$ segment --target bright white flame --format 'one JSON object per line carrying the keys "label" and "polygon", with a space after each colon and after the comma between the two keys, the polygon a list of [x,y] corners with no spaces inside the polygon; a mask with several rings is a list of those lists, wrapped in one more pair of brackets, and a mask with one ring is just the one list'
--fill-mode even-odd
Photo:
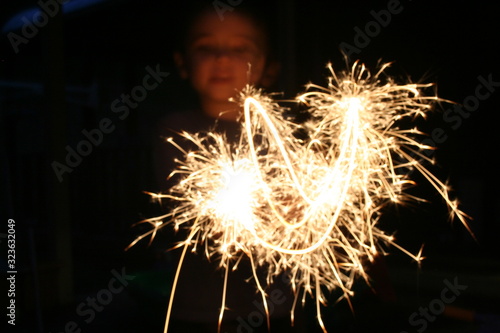
{"label": "bright white flame", "polygon": [[258,188],[257,184],[258,179],[251,173],[245,160],[235,161],[235,165],[228,165],[222,166],[221,174],[219,175],[220,187],[215,189],[214,195],[212,199],[208,199],[207,205],[207,209],[213,212],[214,216],[222,221],[225,226],[237,224],[241,224],[248,230],[253,230],[253,213],[255,198]]}
{"label": "bright white flame", "polygon": [[[288,121],[279,106],[260,92],[248,86],[241,94],[244,116],[241,122],[241,138],[236,144],[229,144],[222,134],[183,134],[197,146],[196,151],[186,154],[177,171],[184,178],[166,195],[153,195],[157,198],[168,198],[178,202],[178,207],[164,216],[144,220],[154,227],[150,232],[137,238],[131,245],[165,225],[162,221],[167,220],[176,227],[187,224],[192,232],[184,242],[183,256],[188,246],[204,245],[206,255],[220,254],[220,264],[226,271],[232,268],[235,258],[248,257],[254,268],[254,282],[264,298],[265,292],[255,271],[258,266],[265,266],[268,272],[267,283],[282,272],[288,274],[297,300],[308,294],[315,296],[319,323],[325,329],[321,319],[320,305],[325,303],[324,291],[342,290],[346,299],[353,295],[352,286],[357,277],[369,281],[365,268],[377,253],[385,254],[384,247],[391,244],[419,261],[422,253],[413,255],[395,243],[393,237],[378,229],[377,224],[385,204],[419,199],[406,194],[404,190],[415,183],[409,178],[409,170],[418,170],[442,196],[452,213],[466,225],[466,216],[449,196],[447,187],[420,163],[426,158],[422,151],[432,148],[418,142],[419,130],[398,128],[400,119],[424,116],[438,98],[420,94],[431,85],[412,84],[398,85],[390,78],[381,78],[387,63],[374,76],[362,65],[356,64],[340,77],[329,65],[331,76],[327,88],[310,84],[309,90],[296,98],[298,103],[304,103],[309,109],[310,119],[300,125]],[[308,135],[300,140],[294,135],[300,129]],[[174,297],[172,293],[169,305],[169,315]],[[223,313],[225,301],[223,296],[220,319]]]}

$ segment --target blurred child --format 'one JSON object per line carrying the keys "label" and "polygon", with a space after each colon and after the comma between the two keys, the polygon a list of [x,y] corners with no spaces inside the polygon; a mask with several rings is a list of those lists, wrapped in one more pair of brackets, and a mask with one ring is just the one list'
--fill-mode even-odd
{"label": "blurred child", "polygon": [[212,7],[211,12],[200,15],[188,31],[183,48],[175,53],[174,57],[182,78],[188,80],[198,95],[201,109],[207,116],[235,121],[238,115],[238,105],[228,100],[248,84],[269,88],[275,75],[276,63],[269,61],[269,41],[264,27],[248,14],[237,9],[232,12],[226,12],[223,18],[217,15]]}
{"label": "blurred child", "polygon": [[[213,129],[215,123],[219,131],[234,133],[238,128],[236,121],[241,111],[240,106],[229,99],[234,97],[248,84],[263,88],[270,88],[274,82],[279,68],[279,63],[272,58],[267,23],[257,18],[257,14],[245,8],[241,5],[221,14],[211,5],[197,9],[187,23],[178,49],[174,54],[174,59],[182,79],[187,80],[196,100],[192,109],[171,113],[160,121],[155,139],[172,136],[176,132],[182,131],[194,132]],[[166,171],[171,171],[173,167],[172,149],[162,142],[154,157],[160,160],[155,164],[161,168],[155,173],[161,177],[157,183],[165,184]]]}
{"label": "blurred child", "polygon": [[[179,49],[173,56],[181,77],[189,82],[196,95],[197,108],[171,113],[159,122],[157,136],[159,145],[155,153],[158,178],[162,191],[167,190],[171,184],[167,183],[166,178],[174,167],[174,158],[179,156],[175,148],[163,141],[159,137],[170,137],[181,131],[194,132],[213,130],[226,132],[229,137],[237,135],[239,128],[237,121],[241,111],[238,104],[229,100],[248,84],[263,88],[267,88],[271,86],[277,73],[278,64],[271,59],[269,36],[264,23],[240,5],[221,14],[211,5],[197,12],[188,22],[186,31]],[[223,284],[223,270],[219,269],[217,262],[208,262],[203,253],[194,254],[190,253],[184,260],[174,300],[170,332],[216,332],[222,298]],[[242,262],[236,271],[230,272],[227,289],[226,309],[221,332],[268,332],[261,297],[257,290],[249,263]],[[281,297],[269,307],[272,320],[271,326],[272,330],[294,332],[290,324],[290,313],[293,297],[287,284],[279,276],[277,282],[266,291],[278,290]],[[177,260],[171,264],[176,268]]]}

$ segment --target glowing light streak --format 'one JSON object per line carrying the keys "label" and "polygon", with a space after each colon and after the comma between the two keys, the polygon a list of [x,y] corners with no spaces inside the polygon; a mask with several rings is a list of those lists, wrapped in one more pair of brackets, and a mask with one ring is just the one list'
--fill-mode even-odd
{"label": "glowing light streak", "polygon": [[[373,76],[363,65],[355,63],[349,72],[338,75],[329,64],[331,76],[327,87],[310,85],[307,92],[297,97],[297,103],[305,103],[311,117],[303,124],[295,124],[284,117],[281,107],[260,91],[248,86],[241,94],[242,116],[240,140],[230,144],[222,134],[213,132],[182,135],[196,145],[195,151],[187,152],[170,140],[185,156],[175,172],[183,177],[167,194],[152,194],[155,199],[169,199],[178,203],[175,209],[163,216],[142,221],[151,224],[152,230],[136,239],[131,245],[149,235],[154,236],[158,228],[172,223],[176,229],[185,224],[190,230],[189,237],[177,246],[184,247],[182,258],[187,248],[203,245],[206,257],[220,256],[220,268],[226,269],[224,286],[227,282],[227,270],[236,268],[241,257],[248,257],[253,269],[254,281],[267,307],[264,288],[256,275],[256,269],[261,266],[267,270],[266,284],[281,274],[288,274],[295,294],[291,316],[300,297],[304,302],[306,294],[315,295],[319,324],[326,333],[320,310],[320,304],[326,305],[325,291],[341,289],[346,300],[353,296],[352,287],[357,278],[369,279],[365,269],[378,253],[385,254],[384,247],[393,245],[417,261],[422,260],[421,253],[414,255],[395,243],[393,238],[376,227],[385,205],[419,199],[404,193],[404,189],[414,185],[407,171],[414,169],[420,172],[443,198],[450,210],[467,228],[467,217],[448,194],[448,187],[420,163],[427,158],[421,152],[430,147],[419,143],[418,136],[424,134],[415,129],[398,128],[399,121],[406,118],[424,117],[438,97],[420,95],[431,85],[415,84],[398,85],[389,77],[382,78],[387,63]],[[294,134],[299,127],[309,135],[306,139],[297,139]],[[219,319],[219,328],[223,317],[226,296],[224,291]],[[173,300],[172,292],[167,318],[166,332]],[[179,263],[175,284],[181,267]]]}

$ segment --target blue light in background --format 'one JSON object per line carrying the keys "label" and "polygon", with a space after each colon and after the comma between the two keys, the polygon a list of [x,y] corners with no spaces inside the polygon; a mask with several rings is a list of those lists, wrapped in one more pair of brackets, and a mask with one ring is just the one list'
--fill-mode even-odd
{"label": "blue light in background", "polygon": [[[47,1],[41,0],[37,3],[46,3],[49,9],[54,11],[53,16],[62,7],[63,14],[67,15],[71,13],[76,12],[85,8],[88,8],[97,4],[108,1],[109,0],[74,0],[68,1],[61,5],[55,0],[51,1],[49,0]],[[28,22],[33,23],[33,19],[42,12],[42,6],[38,6],[23,11],[13,16],[6,22],[2,28],[2,33],[6,34],[8,32],[17,30],[21,28]],[[45,12],[47,16],[51,17],[51,13]]]}

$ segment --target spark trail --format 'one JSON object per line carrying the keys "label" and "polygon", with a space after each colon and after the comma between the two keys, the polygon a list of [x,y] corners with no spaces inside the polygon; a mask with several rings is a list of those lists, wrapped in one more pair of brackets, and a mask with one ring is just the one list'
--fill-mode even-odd
{"label": "spark trail", "polygon": [[[308,85],[307,91],[296,98],[296,102],[306,105],[310,118],[303,124],[292,123],[283,116],[283,109],[268,96],[249,86],[240,95],[242,110],[240,141],[230,144],[221,133],[183,133],[197,148],[188,152],[172,141],[185,155],[176,172],[183,177],[167,194],[150,194],[159,199],[168,199],[177,202],[176,208],[166,215],[141,221],[152,225],[150,232],[137,238],[131,245],[147,236],[154,236],[159,228],[170,224],[177,228],[188,225],[190,235],[178,247],[202,247],[206,257],[220,257],[220,267],[226,271],[234,268],[242,257],[248,257],[254,268],[254,280],[265,301],[264,287],[280,274],[288,274],[296,297],[294,304],[308,294],[315,297],[320,327],[327,332],[321,319],[320,304],[326,305],[325,293],[340,289],[347,300],[353,296],[352,287],[358,277],[370,282],[366,269],[377,254],[385,254],[386,248],[393,246],[405,252],[418,262],[421,258],[420,253],[413,255],[395,243],[394,238],[376,226],[386,204],[403,204],[410,200],[421,200],[405,193],[406,189],[415,184],[409,177],[411,169],[420,172],[444,199],[451,213],[467,227],[467,217],[449,196],[448,187],[424,167],[426,158],[422,151],[431,148],[418,142],[422,134],[417,128],[398,128],[403,118],[425,117],[439,98],[433,95],[426,96],[421,93],[431,86],[427,84],[397,84],[383,73],[388,64],[381,66],[373,76],[363,64],[355,63],[349,71],[337,74],[329,64],[330,75],[327,87]],[[255,271],[263,266],[268,273],[265,281],[260,281]],[[294,134],[299,128],[307,132],[307,138],[298,139]],[[222,321],[225,300],[223,296],[220,317]],[[173,292],[169,304],[169,314],[174,302]]]}

